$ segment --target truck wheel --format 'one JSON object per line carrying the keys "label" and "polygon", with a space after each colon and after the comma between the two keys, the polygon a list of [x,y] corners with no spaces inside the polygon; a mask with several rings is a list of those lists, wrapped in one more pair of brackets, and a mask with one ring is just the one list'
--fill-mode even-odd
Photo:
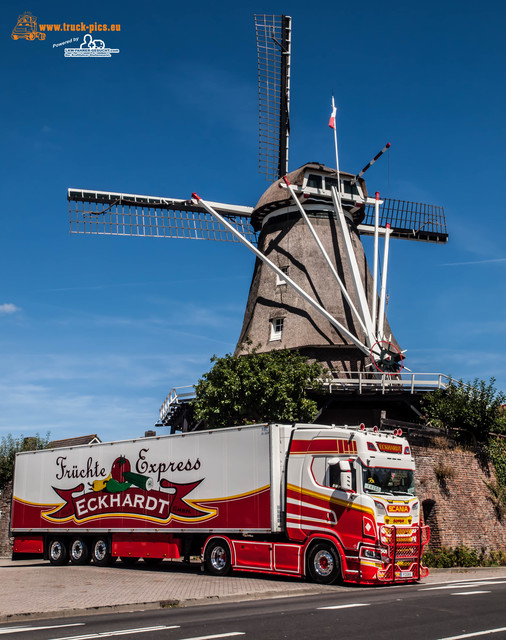
{"label": "truck wheel", "polygon": [[92,550],[92,557],[93,563],[99,566],[110,566],[115,562],[117,558],[111,555],[107,538],[103,537],[97,537],[93,543]]}
{"label": "truck wheel", "polygon": [[69,560],[68,551],[67,547],[63,538],[54,538],[50,540],[48,550],[48,554],[50,563],[57,566],[65,565]]}
{"label": "truck wheel", "polygon": [[333,584],[340,576],[340,565],[339,558],[334,546],[329,543],[321,542],[313,547],[308,555],[307,566],[308,572],[312,580],[317,583],[324,584]]}
{"label": "truck wheel", "polygon": [[206,553],[205,566],[209,573],[219,576],[224,576],[230,573],[231,569],[230,551],[226,542],[219,539],[211,541],[207,546]]}
{"label": "truck wheel", "polygon": [[126,566],[132,566],[136,564],[139,560],[139,559],[140,558],[136,557],[126,556],[128,557],[120,557],[122,563]]}
{"label": "truck wheel", "polygon": [[89,547],[87,541],[83,538],[77,537],[72,540],[70,547],[70,560],[72,564],[81,565],[88,564],[91,560],[91,556]]}

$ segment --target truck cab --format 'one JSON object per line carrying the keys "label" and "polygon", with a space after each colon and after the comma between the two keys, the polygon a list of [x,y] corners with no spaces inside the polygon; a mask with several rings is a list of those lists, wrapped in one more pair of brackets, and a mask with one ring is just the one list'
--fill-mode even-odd
{"label": "truck cab", "polygon": [[[316,433],[314,425],[294,432],[288,456],[287,475],[286,528],[290,540],[305,544],[313,538],[322,538],[340,554],[336,561],[340,564],[343,580],[364,584],[411,581],[426,575],[427,571],[421,564],[422,549],[429,539],[429,528],[422,525],[420,503],[415,494],[414,475],[415,465],[408,442],[397,431],[392,433],[357,427],[324,427]],[[325,567],[314,566],[314,559],[307,563],[309,571],[322,574],[319,581],[325,581]],[[325,566],[333,559],[319,555]]]}

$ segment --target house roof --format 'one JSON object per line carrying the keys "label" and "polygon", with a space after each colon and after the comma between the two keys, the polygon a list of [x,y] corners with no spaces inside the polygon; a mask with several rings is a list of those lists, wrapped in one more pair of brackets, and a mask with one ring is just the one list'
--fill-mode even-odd
{"label": "house roof", "polygon": [[80,436],[71,438],[56,440],[49,443],[46,448],[51,449],[65,447],[69,447],[81,445],[86,445],[98,443],[102,442],[100,438],[95,433],[90,435]]}

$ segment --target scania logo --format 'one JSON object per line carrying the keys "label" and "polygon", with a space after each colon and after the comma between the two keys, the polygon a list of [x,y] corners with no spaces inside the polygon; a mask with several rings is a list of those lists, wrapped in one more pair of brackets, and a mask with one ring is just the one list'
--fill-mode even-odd
{"label": "scania logo", "polygon": [[408,513],[410,510],[408,505],[389,505],[388,504],[387,509],[389,513]]}

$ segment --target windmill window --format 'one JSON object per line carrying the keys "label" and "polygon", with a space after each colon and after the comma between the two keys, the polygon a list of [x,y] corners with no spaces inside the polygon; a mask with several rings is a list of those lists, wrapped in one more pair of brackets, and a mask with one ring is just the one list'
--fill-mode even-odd
{"label": "windmill window", "polygon": [[352,186],[350,181],[343,181],[343,192],[347,194],[355,195],[359,195],[359,193],[356,181]]}
{"label": "windmill window", "polygon": [[270,336],[270,341],[281,340],[282,333],[284,321],[284,318],[275,318],[270,320],[271,327]]}
{"label": "windmill window", "polygon": [[[357,183],[351,184],[350,180],[345,180],[341,179],[341,192],[345,194],[360,196],[358,188]],[[325,176],[325,190],[330,191],[332,186],[338,188],[338,183],[337,178],[329,177]]]}
{"label": "windmill window", "polygon": [[[276,286],[285,285],[287,281],[278,274],[276,274]],[[283,266],[279,269],[285,274],[289,273],[288,272],[288,266]]]}
{"label": "windmill window", "polygon": [[305,185],[309,188],[321,189],[322,187],[322,175],[310,174],[307,179],[307,184]]}
{"label": "windmill window", "polygon": [[325,189],[329,191],[331,190],[331,187],[338,187],[338,183],[337,178],[326,177],[325,180]]}

